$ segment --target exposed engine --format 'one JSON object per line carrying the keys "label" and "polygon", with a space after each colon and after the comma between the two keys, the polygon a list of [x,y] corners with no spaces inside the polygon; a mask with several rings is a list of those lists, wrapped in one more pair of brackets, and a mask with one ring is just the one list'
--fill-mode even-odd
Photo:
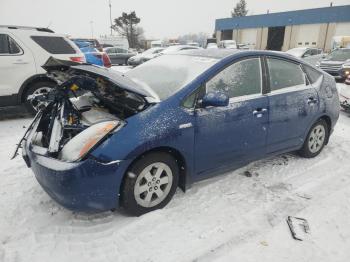
{"label": "exposed engine", "polygon": [[38,109],[41,118],[35,136],[33,139],[33,144],[47,149],[47,153],[53,157],[58,157],[61,150],[70,140],[91,126],[101,122],[112,121],[115,123],[121,123],[127,118],[145,109],[149,105],[144,97],[136,93],[123,89],[106,77],[84,70],[74,69],[70,67],[65,68],[59,67],[49,71],[49,76],[57,82],[57,87],[48,94],[34,96],[30,98],[31,103]]}

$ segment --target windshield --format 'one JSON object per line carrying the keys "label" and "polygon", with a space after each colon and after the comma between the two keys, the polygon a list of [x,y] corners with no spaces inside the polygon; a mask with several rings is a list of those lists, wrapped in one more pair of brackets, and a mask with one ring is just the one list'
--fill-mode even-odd
{"label": "windshield", "polygon": [[296,57],[300,57],[304,54],[305,50],[306,49],[300,48],[293,48],[295,49],[291,49],[285,52]]}
{"label": "windshield", "polygon": [[338,49],[340,50],[335,50],[332,52],[330,54],[327,58],[328,60],[335,61],[344,61],[350,59],[350,49]]}
{"label": "windshield", "polygon": [[217,59],[184,55],[165,55],[143,64],[140,66],[127,72],[125,75],[132,79],[135,82],[142,85],[146,89],[151,88],[160,100],[164,100],[172,95],[185,86],[206,70],[216,63]]}

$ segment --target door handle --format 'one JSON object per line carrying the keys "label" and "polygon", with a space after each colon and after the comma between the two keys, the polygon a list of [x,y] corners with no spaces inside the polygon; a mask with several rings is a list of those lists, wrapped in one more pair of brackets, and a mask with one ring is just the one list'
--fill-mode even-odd
{"label": "door handle", "polygon": [[309,97],[307,101],[308,104],[311,105],[315,104],[319,101],[318,100],[312,97]]}
{"label": "door handle", "polygon": [[257,117],[257,118],[261,118],[265,112],[266,113],[268,110],[265,108],[259,108],[253,111],[253,115]]}
{"label": "door handle", "polygon": [[13,61],[13,64],[29,64],[29,62],[24,61],[20,59],[18,61],[17,59],[14,63]]}

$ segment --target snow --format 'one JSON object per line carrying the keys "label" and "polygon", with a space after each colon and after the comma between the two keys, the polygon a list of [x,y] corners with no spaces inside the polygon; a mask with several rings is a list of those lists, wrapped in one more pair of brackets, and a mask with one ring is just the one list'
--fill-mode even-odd
{"label": "snow", "polygon": [[[292,154],[288,154],[255,162],[244,168],[195,184],[185,193],[179,190],[166,208],[136,218],[128,216],[121,211],[90,215],[70,212],[57,204],[42,190],[31,171],[20,157],[11,161],[10,156],[16,144],[30,122],[30,119],[21,119],[0,121],[0,251],[0,261],[8,262],[17,261],[51,261],[55,262],[76,261],[253,261],[277,261],[340,262],[348,261],[350,254],[350,117],[343,111],[329,144],[316,159],[304,159]],[[310,226],[310,235],[303,242],[292,239],[286,220],[288,215],[306,218]],[[244,176],[247,169],[251,172],[251,177]]]}

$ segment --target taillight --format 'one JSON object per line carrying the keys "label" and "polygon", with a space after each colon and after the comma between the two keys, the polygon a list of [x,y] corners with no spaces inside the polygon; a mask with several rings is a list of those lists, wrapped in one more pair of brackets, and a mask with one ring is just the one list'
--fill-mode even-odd
{"label": "taillight", "polygon": [[87,62],[85,61],[85,57],[81,56],[83,57],[70,57],[70,60],[74,62],[83,63]]}
{"label": "taillight", "polygon": [[110,68],[112,66],[111,61],[109,57],[106,53],[103,53],[102,58],[103,56],[103,63],[105,67]]}

